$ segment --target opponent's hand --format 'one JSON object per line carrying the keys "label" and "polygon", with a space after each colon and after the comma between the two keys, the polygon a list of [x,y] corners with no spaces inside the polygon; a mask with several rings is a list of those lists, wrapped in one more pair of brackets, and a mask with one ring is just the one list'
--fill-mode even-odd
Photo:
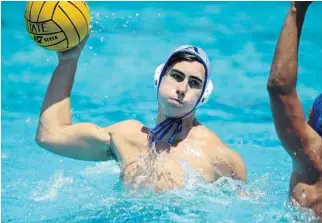
{"label": "opponent's hand", "polygon": [[77,62],[84,46],[86,43],[90,35],[91,34],[88,34],[81,43],[74,47],[66,51],[58,52],[57,53],[59,61],[59,62],[68,61],[72,61]]}
{"label": "opponent's hand", "polygon": [[313,1],[292,1],[291,6],[295,8],[296,10],[305,11],[306,11],[309,6],[312,2]]}

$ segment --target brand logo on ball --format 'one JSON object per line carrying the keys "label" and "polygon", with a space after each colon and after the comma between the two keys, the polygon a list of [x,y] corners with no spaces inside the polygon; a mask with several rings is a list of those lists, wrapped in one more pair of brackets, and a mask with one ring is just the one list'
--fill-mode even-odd
{"label": "brand logo on ball", "polygon": [[35,41],[40,44],[41,44],[42,40],[42,36],[34,36],[34,41]]}
{"label": "brand logo on ball", "polygon": [[33,23],[28,21],[26,22],[27,24],[27,29],[30,33],[39,34],[44,34],[48,32],[47,29],[46,23]]}
{"label": "brand logo on ball", "polygon": [[44,39],[44,42],[50,42],[58,39],[59,38],[55,35],[53,36],[46,37],[42,38]]}

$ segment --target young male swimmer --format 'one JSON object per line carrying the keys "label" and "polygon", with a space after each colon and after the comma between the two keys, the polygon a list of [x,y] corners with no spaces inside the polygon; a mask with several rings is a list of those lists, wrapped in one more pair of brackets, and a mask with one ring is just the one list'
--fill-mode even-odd
{"label": "young male swimmer", "polygon": [[169,57],[166,62],[157,68],[154,77],[159,105],[157,120],[157,126],[153,129],[148,129],[140,122],[133,120],[123,121],[104,128],[99,127],[91,123],[71,123],[71,117],[70,96],[79,57],[86,40],[80,46],[63,53],[58,53],[59,62],[53,74],[43,102],[36,139],[38,145],[56,154],[75,159],[93,161],[105,161],[113,159],[120,163],[121,177],[126,185],[136,188],[149,188],[156,191],[175,189],[184,186],[184,169],[180,166],[179,161],[185,161],[193,168],[197,170],[204,180],[210,183],[222,176],[230,177],[240,180],[246,180],[246,170],[243,162],[239,155],[230,149],[212,132],[196,120],[195,111],[197,106],[206,102],[213,90],[213,86],[210,77],[210,64],[207,56],[203,50],[194,46],[182,46],[176,49]]}
{"label": "young male swimmer", "polygon": [[293,172],[291,177],[289,194],[293,198],[300,204],[305,207],[312,208],[316,214],[322,217],[322,93],[314,101],[308,122],[306,122],[296,88],[298,61],[298,49],[301,32],[306,12],[311,2],[293,2],[289,10],[282,30],[278,41],[268,83],[268,90],[270,97],[270,101],[276,130],[281,141],[286,150],[293,159]]}

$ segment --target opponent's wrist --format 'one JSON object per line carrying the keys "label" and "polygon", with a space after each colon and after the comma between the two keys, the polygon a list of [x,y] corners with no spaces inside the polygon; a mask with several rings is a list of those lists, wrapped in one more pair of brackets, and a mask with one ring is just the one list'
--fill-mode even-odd
{"label": "opponent's wrist", "polygon": [[58,64],[60,66],[76,66],[78,62],[78,59],[74,58],[60,58]]}

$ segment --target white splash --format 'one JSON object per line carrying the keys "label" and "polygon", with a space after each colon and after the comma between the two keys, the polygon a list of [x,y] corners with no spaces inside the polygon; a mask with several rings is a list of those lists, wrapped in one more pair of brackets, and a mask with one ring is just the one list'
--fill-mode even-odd
{"label": "white splash", "polygon": [[203,156],[202,154],[195,150],[191,148],[187,148],[184,150],[184,154],[186,155],[193,156],[197,158],[202,158]]}
{"label": "white splash", "polygon": [[120,169],[119,168],[115,163],[116,162],[107,161],[109,162],[105,162],[97,163],[93,166],[90,166],[84,169],[81,173],[83,175],[89,176],[94,175],[99,175],[108,173],[111,174],[118,174],[120,173]]}
{"label": "white splash", "polygon": [[181,159],[177,159],[178,163],[182,169],[184,174],[185,189],[186,188],[194,188],[199,185],[205,183],[200,173],[197,169],[195,169],[190,166],[189,162]]}
{"label": "white splash", "polygon": [[63,172],[64,171],[60,170],[51,177],[49,181],[44,181],[39,183],[35,191],[32,192],[32,194],[31,198],[35,201],[54,200],[59,192],[63,186],[74,183],[73,182],[73,178],[71,177],[65,177],[63,176]]}

